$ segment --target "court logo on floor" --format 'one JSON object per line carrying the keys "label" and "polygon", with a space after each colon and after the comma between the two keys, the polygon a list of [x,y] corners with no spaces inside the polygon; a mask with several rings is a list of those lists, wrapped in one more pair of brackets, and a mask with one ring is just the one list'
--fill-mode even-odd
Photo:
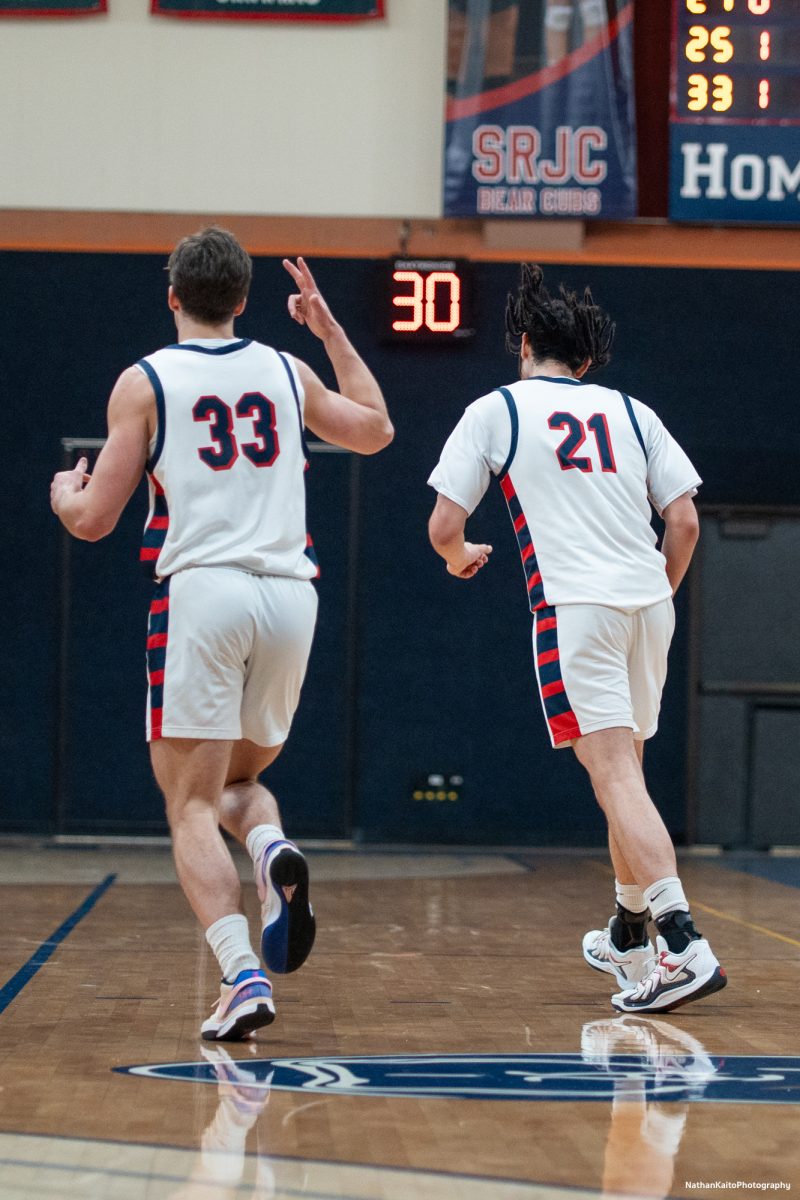
{"label": "court logo on floor", "polygon": [[118,1067],[115,1071],[157,1079],[214,1084],[235,1082],[236,1073],[250,1087],[332,1095],[532,1101],[600,1101],[613,1099],[620,1089],[639,1079],[647,1101],[669,1101],[788,1104],[800,1102],[800,1057],[770,1056],[707,1056],[700,1046],[691,1053],[674,1045],[662,1052],[654,1046],[646,1054],[617,1053],[591,1044],[580,1054],[468,1055],[427,1055],[238,1059],[231,1062],[222,1079],[212,1063],[172,1063]]}

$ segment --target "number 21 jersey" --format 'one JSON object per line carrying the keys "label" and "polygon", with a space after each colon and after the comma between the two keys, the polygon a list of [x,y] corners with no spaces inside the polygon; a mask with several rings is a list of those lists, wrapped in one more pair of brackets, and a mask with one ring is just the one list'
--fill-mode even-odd
{"label": "number 21 jersey", "polygon": [[532,611],[551,605],[584,603],[633,610],[659,602],[671,594],[663,555],[656,549],[656,536],[650,524],[651,502],[659,513],[682,494],[694,495],[701,481],[690,460],[651,409],[619,392],[566,377],[534,377],[494,391],[469,406],[447,442],[428,483],[471,514],[486,491],[492,474],[498,477],[517,536]]}
{"label": "number 21 jersey", "polygon": [[227,566],[255,573],[307,579],[317,575],[316,562],[307,535],[304,473],[307,463],[303,433],[303,390],[292,359],[263,344],[245,339],[195,339],[159,350],[136,364],[149,378],[156,397],[157,427],[147,466],[151,502],[141,555],[159,579],[189,567]]}

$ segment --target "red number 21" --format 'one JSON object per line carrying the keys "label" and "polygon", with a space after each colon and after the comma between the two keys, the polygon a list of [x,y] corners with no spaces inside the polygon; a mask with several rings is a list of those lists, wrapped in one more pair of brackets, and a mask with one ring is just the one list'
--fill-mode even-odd
{"label": "red number 21", "polygon": [[585,444],[587,428],[593,433],[597,446],[602,472],[616,473],[616,465],[606,416],[602,413],[593,414],[585,424],[571,413],[559,411],[552,414],[548,421],[549,428],[554,430],[563,429],[568,430],[567,435],[556,450],[556,455],[562,470],[576,469],[584,473],[591,473],[593,469],[591,457],[575,454]]}

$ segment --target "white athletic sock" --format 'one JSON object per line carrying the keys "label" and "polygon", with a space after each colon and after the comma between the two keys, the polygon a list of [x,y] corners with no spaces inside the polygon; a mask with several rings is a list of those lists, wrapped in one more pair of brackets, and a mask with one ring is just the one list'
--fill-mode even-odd
{"label": "white athletic sock", "polygon": [[262,824],[254,827],[246,837],[246,847],[255,863],[268,845],[278,840],[284,840],[284,835],[282,830],[278,825]]}
{"label": "white athletic sock", "polygon": [[615,884],[616,898],[618,903],[629,911],[635,913],[640,913],[646,911],[647,907],[647,902],[641,889],[635,884],[622,884],[615,878]]}
{"label": "white athletic sock", "polygon": [[246,916],[239,914],[232,914],[219,919],[206,930],[205,937],[219,963],[224,981],[231,983],[242,970],[259,969],[260,965],[259,960],[253,951],[250,943],[248,926]]}
{"label": "white athletic sock", "polygon": [[665,913],[676,910],[689,912],[689,906],[681,882],[677,876],[663,878],[643,889],[643,894],[654,920]]}

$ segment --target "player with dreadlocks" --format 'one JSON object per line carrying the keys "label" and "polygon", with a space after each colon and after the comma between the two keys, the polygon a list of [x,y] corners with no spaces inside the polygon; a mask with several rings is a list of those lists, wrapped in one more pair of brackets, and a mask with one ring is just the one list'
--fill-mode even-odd
{"label": "player with dreadlocks", "polygon": [[[582,381],[587,374],[609,362],[615,326],[586,290],[581,298],[562,286],[555,297],[545,288],[540,267],[524,265],[517,293],[509,295],[506,313],[507,347],[518,354],[520,381],[487,394],[469,406],[447,442],[429,482],[439,494],[429,527],[431,543],[456,578],[471,579],[488,561],[492,546],[465,542],[465,524],[487,490],[492,474],[499,479],[519,544],[533,623],[534,664],[552,747],[571,747],[587,772],[608,824],[610,852],[616,875],[616,913],[604,929],[587,932],[582,944],[587,964],[614,977],[620,989],[611,1002],[621,1012],[666,1011],[721,989],[727,980],[706,939],[696,931],[679,877],[671,839],[646,789],[642,769],[643,744],[656,732],[674,619],[672,599],[689,565],[700,529],[693,500],[701,480],[684,452],[651,409],[624,393]],[[651,503],[667,527],[659,551],[651,525]],[[650,919],[655,922],[657,951],[647,936]]]}

